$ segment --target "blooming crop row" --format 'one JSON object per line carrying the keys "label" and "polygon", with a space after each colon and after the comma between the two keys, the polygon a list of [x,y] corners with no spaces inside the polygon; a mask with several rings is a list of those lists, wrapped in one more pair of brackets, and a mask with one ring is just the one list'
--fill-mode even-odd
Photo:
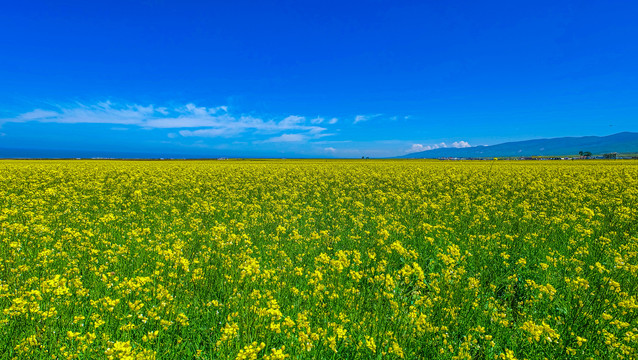
{"label": "blooming crop row", "polygon": [[629,161],[589,162],[490,162],[269,160],[265,161],[1,161],[0,171],[0,359],[223,359],[380,358],[437,359],[638,358],[638,163]]}

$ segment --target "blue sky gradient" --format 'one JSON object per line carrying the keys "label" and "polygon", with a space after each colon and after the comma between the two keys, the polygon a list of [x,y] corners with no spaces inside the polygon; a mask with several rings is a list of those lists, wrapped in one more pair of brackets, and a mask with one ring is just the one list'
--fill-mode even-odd
{"label": "blue sky gradient", "polygon": [[623,131],[638,131],[638,21],[638,4],[630,2],[569,1],[413,2],[391,1],[331,1],[225,2],[155,1],[121,2],[35,1],[7,3],[0,15],[0,148],[127,152],[200,156],[327,157],[393,156],[434,147],[480,145],[543,137],[606,135]]}

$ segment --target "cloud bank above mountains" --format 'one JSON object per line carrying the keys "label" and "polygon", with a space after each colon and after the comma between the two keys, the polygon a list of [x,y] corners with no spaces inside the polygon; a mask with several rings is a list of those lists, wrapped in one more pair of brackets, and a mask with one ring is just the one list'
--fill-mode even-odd
{"label": "cloud bank above mountains", "polygon": [[406,153],[418,152],[436,149],[443,148],[461,148],[472,147],[469,143],[465,141],[456,141],[450,144],[443,142],[437,144],[429,145],[417,144],[413,144],[410,148],[406,150]]}

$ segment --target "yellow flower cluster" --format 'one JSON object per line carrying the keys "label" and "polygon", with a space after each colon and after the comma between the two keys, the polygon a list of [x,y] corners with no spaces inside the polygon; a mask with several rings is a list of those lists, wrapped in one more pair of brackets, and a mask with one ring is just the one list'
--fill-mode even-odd
{"label": "yellow flower cluster", "polygon": [[378,359],[439,359],[638,358],[638,163],[634,161],[558,162],[489,162],[304,160],[168,161],[4,161],[0,161],[0,359],[306,359],[327,358]]}

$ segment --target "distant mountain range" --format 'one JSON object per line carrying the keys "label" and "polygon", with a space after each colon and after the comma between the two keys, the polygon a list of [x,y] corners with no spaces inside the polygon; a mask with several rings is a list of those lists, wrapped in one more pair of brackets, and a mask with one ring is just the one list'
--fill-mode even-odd
{"label": "distant mountain range", "polygon": [[[406,154],[396,158],[472,158],[515,157],[544,156],[561,156],[578,155],[579,151],[590,152],[594,155],[616,152],[620,154],[638,154],[638,133],[632,132],[624,132],[606,136],[567,137],[510,142],[487,146],[478,146],[462,148],[447,147]],[[214,158],[230,155],[216,154],[182,154],[154,152],[145,153],[89,150],[57,150],[35,149],[9,149],[0,147],[0,158],[106,158],[129,159],[147,159],[172,158],[181,159]],[[234,157],[250,158],[251,156],[240,156],[236,153]]]}
{"label": "distant mountain range", "polygon": [[590,152],[594,155],[615,152],[620,153],[638,153],[638,133],[628,132],[623,132],[607,136],[566,137],[545,139],[539,139],[504,143],[488,146],[478,146],[463,148],[441,148],[407,154],[399,158],[472,158],[495,157],[517,157],[540,156],[558,156],[577,155],[580,151]]}

